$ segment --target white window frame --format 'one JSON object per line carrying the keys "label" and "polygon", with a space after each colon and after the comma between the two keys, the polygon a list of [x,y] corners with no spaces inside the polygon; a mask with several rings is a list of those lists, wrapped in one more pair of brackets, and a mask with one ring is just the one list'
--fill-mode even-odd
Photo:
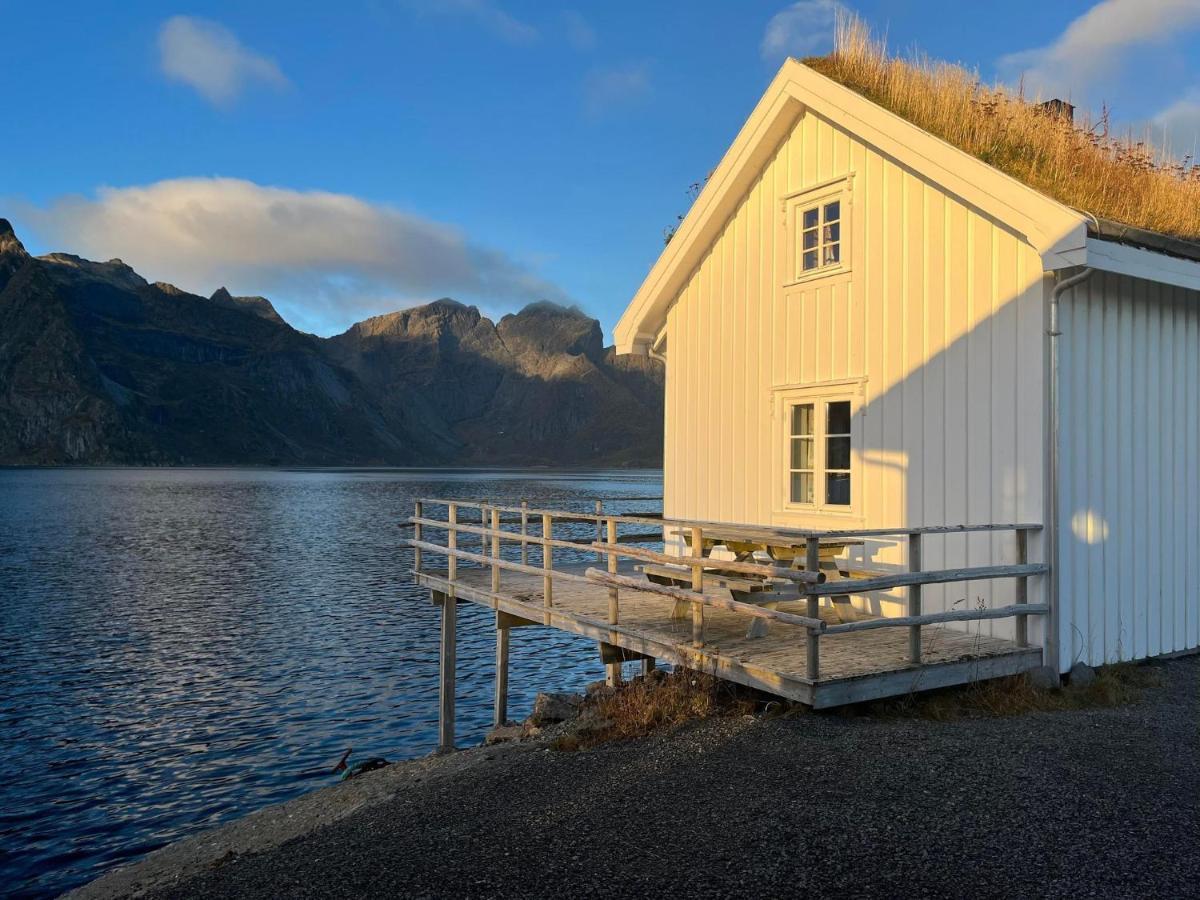
{"label": "white window frame", "polygon": [[[806,514],[857,518],[862,515],[864,486],[862,478],[864,381],[855,380],[776,389],[774,398],[775,494],[777,511],[789,514]],[[850,402],[850,463],[851,501],[849,505],[828,503],[826,496],[826,475],[833,470],[827,469],[827,404],[842,401]],[[792,408],[804,404],[812,404],[814,408],[814,456],[813,463],[814,485],[814,501],[810,503],[793,502],[791,492]]]}
{"label": "white window frame", "polygon": [[[840,274],[848,273],[851,269],[851,257],[853,249],[851,245],[851,218],[852,212],[851,195],[853,173],[783,197],[782,208],[784,213],[787,250],[787,263],[784,285],[788,286]],[[819,213],[817,253],[820,258],[826,245],[824,238],[825,226],[823,211],[827,204],[839,202],[838,236],[839,258],[835,263],[821,264],[807,271],[802,270],[805,249],[801,246],[804,236],[803,217],[806,211],[817,209]]]}

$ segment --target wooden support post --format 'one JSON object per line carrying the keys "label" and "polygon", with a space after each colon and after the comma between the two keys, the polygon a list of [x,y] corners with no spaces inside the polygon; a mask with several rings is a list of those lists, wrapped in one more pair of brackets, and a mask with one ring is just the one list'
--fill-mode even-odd
{"label": "wooden support post", "polygon": [[[619,624],[619,589],[615,585],[608,588],[608,623],[614,625]],[[622,667],[620,662],[606,664],[606,684],[611,687],[617,686],[622,681]],[[617,542],[617,522],[610,517],[607,521],[607,543],[611,546],[615,546]],[[618,574],[618,558],[616,552],[610,550],[607,555],[608,559],[607,569],[610,574]],[[599,514],[601,503],[597,501],[597,511]],[[599,532],[601,524],[597,519],[597,531]],[[597,541],[601,541],[601,535],[597,533]]]}
{"label": "wooden support post", "polygon": [[[814,683],[818,681],[820,676],[820,633],[817,629],[809,627],[807,631],[807,678]],[[811,536],[806,539],[806,569],[811,572],[820,573],[820,542],[819,537]],[[807,617],[814,619],[820,619],[819,596],[809,593],[807,597]]]}
{"label": "wooden support post", "polygon": [[[419,573],[422,568],[422,551],[418,546],[414,550],[414,571]],[[414,504],[414,516],[417,520],[423,518],[423,503],[418,499]],[[422,524],[415,524],[413,534],[415,540],[420,541],[423,539]]]}
{"label": "wooden support post", "polygon": [[544,625],[550,625],[550,615],[549,611],[553,606],[553,580],[551,574],[553,567],[553,548],[549,542],[552,537],[553,526],[551,514],[542,514],[542,535],[544,539],[542,546],[543,590],[545,612],[544,617]]}
{"label": "wooden support post", "polygon": [[[692,618],[693,646],[698,647],[704,646],[704,604],[700,602],[692,602]],[[703,528],[696,526],[691,528],[692,555],[696,558],[703,557]],[[703,568],[701,564],[697,563],[692,566],[692,591],[699,593],[703,593]]]}
{"label": "wooden support post", "polygon": [[[1028,530],[1018,528],[1015,533],[1017,549],[1017,565],[1025,565],[1028,561]],[[1029,646],[1028,631],[1028,617],[1024,615],[1017,615],[1015,621],[1015,635],[1018,646],[1025,647]],[[1028,605],[1028,576],[1019,576],[1016,580],[1016,604],[1021,605]]]}
{"label": "wooden support post", "polygon": [[[455,747],[456,631],[457,605],[455,583],[457,575],[457,558],[452,553],[448,558],[448,592],[442,607],[440,655],[439,713],[439,729],[438,752],[445,753],[453,751]],[[448,549],[452,551],[457,549],[457,532],[454,527],[457,522],[457,508],[455,504],[449,504],[447,517],[449,527],[447,543]]]}
{"label": "wooden support post", "polygon": [[506,626],[501,624],[501,614],[497,612],[496,621],[496,672],[494,706],[494,726],[503,726],[507,721],[507,697],[509,666],[509,649],[510,629]]}
{"label": "wooden support post", "polygon": [[[491,571],[491,590],[494,595],[500,592],[501,569],[498,564],[501,554],[500,539],[499,534],[493,533],[491,540],[491,558],[497,561],[492,564]],[[500,511],[493,506],[490,513],[491,530],[497,533],[500,529]]]}
{"label": "wooden support post", "polygon": [[[523,538],[528,538],[528,500],[521,500],[521,534]],[[521,563],[524,565],[529,565],[528,540],[522,540],[521,545]]]}
{"label": "wooden support post", "polygon": [[642,659],[642,671],[643,677],[648,677],[655,671],[656,665],[656,660],[652,657],[648,656]]}
{"label": "wooden support post", "polygon": [[[910,572],[922,572],[922,535],[919,531],[908,534],[908,568]],[[922,649],[921,625],[917,624],[909,627],[909,658],[911,663],[915,665],[921,663]],[[908,616],[918,616],[922,614],[922,588],[920,584],[913,584],[908,587]]]}

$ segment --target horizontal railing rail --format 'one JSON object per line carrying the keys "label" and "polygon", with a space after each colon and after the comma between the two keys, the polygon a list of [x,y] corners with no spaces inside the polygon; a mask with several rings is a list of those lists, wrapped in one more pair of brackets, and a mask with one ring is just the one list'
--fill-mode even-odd
{"label": "horizontal railing rail", "polygon": [[[542,612],[545,625],[555,616],[554,582],[587,583],[608,589],[608,625],[619,625],[621,591],[632,591],[673,600],[673,618],[691,608],[693,648],[705,646],[705,610],[714,608],[805,630],[807,646],[806,676],[815,683],[820,677],[820,640],[825,637],[900,626],[909,630],[909,662],[920,664],[923,626],[1014,617],[1017,645],[1028,647],[1028,616],[1049,614],[1048,605],[1028,602],[1028,579],[1047,574],[1049,565],[1028,561],[1028,536],[1042,529],[1040,524],[995,524],[849,530],[789,529],[603,512],[602,501],[595,501],[595,513],[494,504],[486,501],[423,498],[415,502],[414,515],[401,524],[415,532],[402,542],[414,550],[414,572],[421,575],[424,552],[447,558],[445,581],[452,597],[459,583],[457,562],[473,563],[491,570],[490,596],[500,596],[502,571],[542,577]],[[1013,530],[1016,537],[1016,563],[924,571],[921,565],[922,542],[926,536]],[[821,566],[821,543],[888,537],[907,542],[907,571],[828,582]],[[999,607],[923,613],[921,589],[926,585],[1010,578],[1016,580],[1016,604]],[[891,590],[907,588],[908,615],[831,624],[820,618],[820,598]],[[766,589],[774,585],[794,585],[807,604],[805,616],[705,593],[706,577],[750,577]],[[789,544],[796,549],[794,565],[704,556],[704,547],[722,543],[722,533],[736,532],[738,542]],[[619,573],[621,559],[667,566],[674,586]],[[589,567],[582,573],[554,568],[554,550],[569,550],[607,562],[606,568]],[[686,535],[692,555],[671,554],[629,544],[661,541],[670,533]],[[621,525],[655,525],[658,533],[620,534]],[[586,537],[553,534],[556,523],[572,529],[595,530]],[[479,538],[479,553],[458,546],[459,533]],[[505,543],[520,545],[520,563],[502,556]],[[445,507],[445,520],[424,513],[426,506]],[[445,544],[426,539],[428,530],[445,531]],[[458,520],[464,509],[478,516],[478,525]],[[540,565],[530,564],[529,546],[540,548]],[[610,502],[659,498],[611,498]],[[519,531],[502,528],[504,524],[519,525]]]}

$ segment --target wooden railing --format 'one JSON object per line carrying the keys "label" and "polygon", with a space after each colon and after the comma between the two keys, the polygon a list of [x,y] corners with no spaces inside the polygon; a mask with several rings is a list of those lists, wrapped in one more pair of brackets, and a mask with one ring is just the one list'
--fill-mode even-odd
{"label": "wooden railing", "polygon": [[[555,608],[555,582],[588,583],[608,590],[607,625],[620,626],[622,590],[662,596],[691,611],[693,648],[705,646],[705,608],[714,608],[806,629],[808,679],[815,683],[820,677],[821,638],[883,628],[909,628],[909,661],[921,663],[923,627],[946,623],[1014,617],[1017,645],[1028,646],[1027,616],[1048,614],[1048,605],[1029,603],[1028,579],[1048,572],[1047,564],[1028,562],[1029,533],[1041,530],[1039,524],[994,524],[885,529],[821,531],[753,526],[735,526],[762,536],[764,542],[776,541],[805,549],[802,567],[671,554],[635,545],[662,541],[663,529],[686,532],[694,553],[703,553],[705,529],[730,529],[730,524],[667,518],[653,514],[607,514],[598,500],[592,513],[493,504],[483,501],[424,499],[415,502],[414,516],[401,525],[415,530],[406,544],[414,549],[414,570],[422,572],[424,552],[446,557],[448,595],[454,597],[459,560],[491,569],[490,593],[501,595],[503,571],[542,577],[542,623],[549,625],[553,615],[574,615]],[[887,538],[900,538],[907,542],[907,571],[828,583],[820,567],[821,539]],[[1011,531],[1016,535],[1016,564],[935,570],[922,569],[922,544],[927,535]],[[773,584],[794,584],[807,603],[805,616],[703,593],[705,570],[744,575]],[[922,612],[922,586],[1003,578],[1016,579],[1016,603],[1008,607]],[[831,624],[820,618],[820,598],[907,588],[908,615]],[[681,567],[681,575],[690,569],[690,588],[653,583],[618,573],[621,558]],[[605,568],[590,567],[582,574],[555,568],[555,550],[594,551]],[[587,537],[556,536],[555,523],[588,531]],[[460,533],[480,538],[479,553],[458,546]],[[520,544],[520,562],[502,557],[503,544]],[[478,511],[480,525],[461,523],[458,513],[465,509]],[[426,540],[425,528],[446,531],[445,545]],[[620,526],[656,527],[657,532],[620,535]],[[428,506],[445,507],[445,519],[430,518],[425,512]],[[529,563],[529,545],[540,547],[540,566]],[[519,530],[505,530],[504,524],[519,525]]]}

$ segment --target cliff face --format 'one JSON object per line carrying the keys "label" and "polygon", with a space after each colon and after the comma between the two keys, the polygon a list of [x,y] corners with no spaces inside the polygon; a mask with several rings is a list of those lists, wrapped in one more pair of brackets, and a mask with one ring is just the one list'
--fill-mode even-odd
{"label": "cliff face", "polygon": [[332,356],[370,385],[386,409],[402,403],[437,438],[451,459],[464,463],[518,465],[586,464],[590,463],[660,465],[662,441],[662,369],[652,360],[619,357],[604,347],[599,323],[580,312],[546,303],[533,304],[495,324],[474,309],[445,298],[423,307],[370,319],[329,340]]}
{"label": "cliff face", "polygon": [[30,258],[5,220],[0,220],[0,463],[303,464],[660,464],[663,378],[656,363],[615,357],[603,347],[598,323],[576,311],[539,303],[494,324],[473,308],[448,300],[367,320],[328,340],[302,334],[288,326],[264,297],[235,297],[223,288],[206,299],[163,283],[149,284],[121,261],[93,262],[66,253]]}

